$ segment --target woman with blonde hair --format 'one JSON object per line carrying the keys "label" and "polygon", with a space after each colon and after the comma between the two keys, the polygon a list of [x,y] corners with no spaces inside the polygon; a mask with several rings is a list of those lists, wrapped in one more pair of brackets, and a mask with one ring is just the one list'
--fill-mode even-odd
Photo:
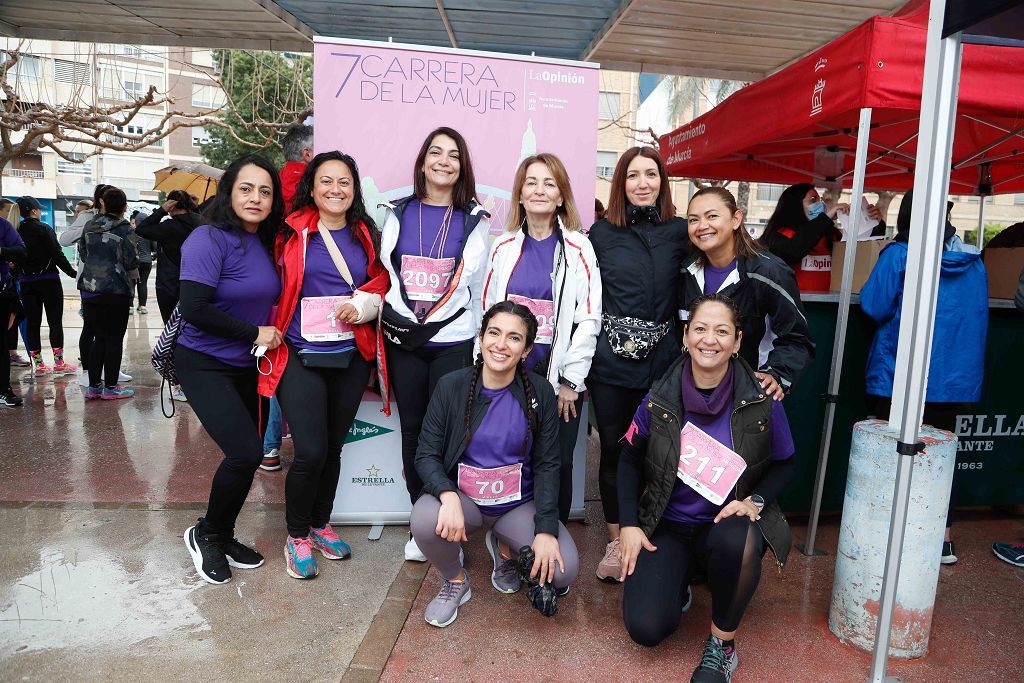
{"label": "woman with blonde hair", "polygon": [[559,516],[563,523],[569,518],[572,490],[572,458],[577,436],[585,386],[601,325],[601,279],[594,250],[587,236],[580,232],[581,222],[565,167],[558,157],[548,152],[526,157],[520,164],[514,178],[512,197],[518,200],[508,215],[507,233],[495,240],[490,252],[482,300],[484,311],[500,301],[509,300],[528,307],[538,320],[539,328],[532,350],[525,359],[526,369],[546,377],[557,395],[560,422],[559,441],[561,461]]}

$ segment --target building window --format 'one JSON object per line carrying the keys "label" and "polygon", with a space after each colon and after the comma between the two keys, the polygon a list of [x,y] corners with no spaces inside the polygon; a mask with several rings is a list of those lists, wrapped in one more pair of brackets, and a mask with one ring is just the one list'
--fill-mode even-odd
{"label": "building window", "polygon": [[620,117],[620,93],[614,92],[605,92],[603,91],[599,93],[599,119],[614,120]]}
{"label": "building window", "polygon": [[757,200],[765,202],[777,202],[781,196],[782,192],[786,189],[785,185],[762,183],[758,183],[757,188]]}
{"label": "building window", "polygon": [[1024,193],[1018,193],[1014,195],[1014,205],[1024,205]]}
{"label": "building window", "polygon": [[611,178],[614,172],[614,169],[617,162],[618,156],[616,152],[608,151],[597,151],[597,173],[598,177],[607,178]]}
{"label": "building window", "polygon": [[192,106],[207,109],[212,109],[217,108],[223,105],[224,101],[223,93],[217,88],[211,85],[203,85],[193,84],[192,91]]}
{"label": "building window", "polygon": [[[41,79],[43,70],[41,58],[30,55],[21,54],[18,60],[11,68],[6,80],[11,83],[26,82],[37,82]],[[9,59],[9,54],[5,52],[0,54],[0,58],[4,60]]]}
{"label": "building window", "polygon": [[54,73],[56,82],[68,83],[83,86],[91,86],[91,76],[89,64],[60,59],[54,59]]}
{"label": "building window", "polygon": [[68,160],[58,157],[57,164],[57,172],[61,174],[80,175],[90,177],[92,176],[92,165],[91,160],[87,160],[87,156],[85,153],[71,152],[64,152],[72,160]]}
{"label": "building window", "polygon": [[210,68],[215,66],[214,55],[213,50],[193,49],[191,56],[191,63],[195,65]]}
{"label": "building window", "polygon": [[192,148],[200,148],[202,144],[208,144],[211,140],[204,126],[191,127]]}

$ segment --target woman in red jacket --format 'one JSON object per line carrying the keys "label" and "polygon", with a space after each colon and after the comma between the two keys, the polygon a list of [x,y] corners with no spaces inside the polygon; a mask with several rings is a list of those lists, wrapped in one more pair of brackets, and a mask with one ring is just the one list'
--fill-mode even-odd
{"label": "woman in red jacket", "polygon": [[340,453],[377,357],[376,318],[390,280],[379,259],[380,232],[365,209],[356,162],[349,156],[336,151],[316,155],[297,185],[295,204],[275,244],[275,259],[282,276],[282,292],[274,322],[284,333],[285,343],[267,353],[270,367],[261,369],[259,392],[266,397],[276,394],[292,430],[295,458],[286,479],[286,520],[289,534],[284,551],[289,575],[303,580],[318,574],[311,550],[318,549],[326,559],[346,559],[351,553],[349,546],[337,536],[329,523],[340,472]]}

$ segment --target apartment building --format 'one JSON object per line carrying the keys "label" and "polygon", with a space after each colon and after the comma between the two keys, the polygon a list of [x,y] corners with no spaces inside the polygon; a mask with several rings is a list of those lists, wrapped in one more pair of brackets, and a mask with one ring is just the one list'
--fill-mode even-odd
{"label": "apartment building", "polygon": [[[188,116],[222,105],[224,96],[214,78],[213,52],[201,49],[117,44],[93,44],[53,41],[32,41],[22,44],[23,56],[6,80],[16,88],[21,101],[42,102],[56,106],[107,107],[133,101],[155,86],[159,94],[167,94],[173,101],[144,108],[109,138],[113,143],[131,143],[130,135],[139,135],[155,127],[172,111]],[[44,218],[59,230],[73,217],[73,206],[82,197],[91,197],[95,183],[106,182],[124,189],[130,201],[156,201],[153,171],[174,163],[201,160],[200,145],[206,138],[206,131],[199,127],[177,129],[167,137],[137,151],[100,150],[100,154],[86,156],[96,148],[75,143],[58,144],[68,160],[49,149],[25,155],[7,164],[2,170],[3,195],[13,198],[28,193],[38,198],[46,210]],[[19,41],[0,38],[0,50],[14,49]]]}

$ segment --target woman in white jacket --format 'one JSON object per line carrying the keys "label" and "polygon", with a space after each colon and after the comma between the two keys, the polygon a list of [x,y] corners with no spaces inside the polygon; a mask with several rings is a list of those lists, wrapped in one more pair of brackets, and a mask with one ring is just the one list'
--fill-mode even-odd
{"label": "woman in white jacket", "polygon": [[587,236],[580,232],[581,222],[565,167],[554,154],[543,153],[525,158],[517,168],[511,196],[519,200],[509,213],[507,227],[509,234],[497,237],[491,249],[484,281],[482,311],[505,299],[528,306],[538,320],[538,334],[531,353],[525,360],[527,369],[546,376],[557,396],[560,421],[561,480],[559,500],[559,516],[563,523],[569,518],[572,490],[572,456],[577,437],[585,387],[601,324],[601,278],[594,251]]}

